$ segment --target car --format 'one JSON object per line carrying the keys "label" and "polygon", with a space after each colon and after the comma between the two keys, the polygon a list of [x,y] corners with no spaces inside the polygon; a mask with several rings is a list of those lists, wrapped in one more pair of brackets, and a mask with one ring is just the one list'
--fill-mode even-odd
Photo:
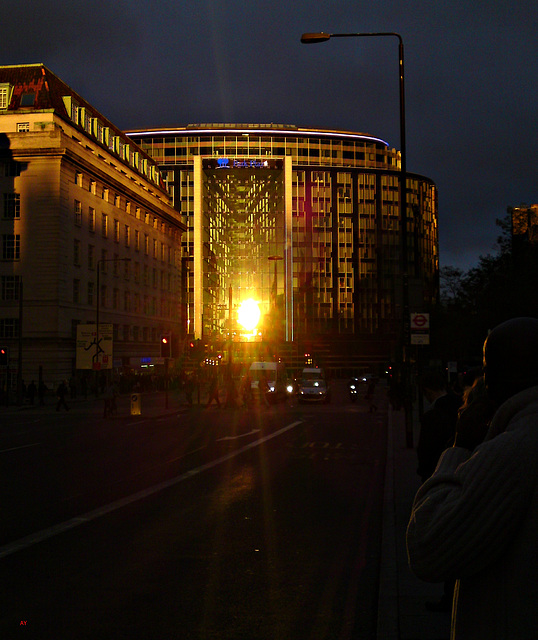
{"label": "car", "polygon": [[261,393],[265,394],[265,398],[267,402],[272,403],[280,402],[286,400],[288,396],[287,385],[288,378],[284,364],[280,362],[253,362],[249,369],[249,375],[251,382],[251,395],[254,400],[261,400]]}
{"label": "car", "polygon": [[298,383],[297,394],[299,402],[320,402],[329,403],[331,400],[331,391],[323,370],[319,368],[304,368]]}

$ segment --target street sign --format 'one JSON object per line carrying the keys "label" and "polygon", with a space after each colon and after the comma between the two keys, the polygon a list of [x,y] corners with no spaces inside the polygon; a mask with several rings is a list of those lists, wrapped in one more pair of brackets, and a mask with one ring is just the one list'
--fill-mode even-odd
{"label": "street sign", "polygon": [[429,345],[430,341],[429,334],[427,333],[420,334],[416,333],[412,333],[411,336],[411,344],[414,345]]}
{"label": "street sign", "polygon": [[430,328],[430,313],[410,313],[410,325],[411,331],[418,330],[426,330]]}
{"label": "street sign", "polygon": [[413,345],[429,345],[430,343],[429,335],[430,317],[428,313],[410,313],[410,343]]}

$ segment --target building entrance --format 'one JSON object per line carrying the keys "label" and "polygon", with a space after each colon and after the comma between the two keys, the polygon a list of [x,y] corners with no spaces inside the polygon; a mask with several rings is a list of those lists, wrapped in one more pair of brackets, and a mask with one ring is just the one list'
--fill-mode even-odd
{"label": "building entrance", "polygon": [[[225,336],[237,340],[292,340],[292,303],[291,204],[287,210],[285,163],[283,159],[200,158],[195,184],[200,186],[195,195],[195,220],[194,275],[200,286],[195,286],[194,316],[196,337],[207,339]],[[257,327],[245,327],[238,320],[238,310],[247,300],[251,306],[256,303],[261,313]]]}

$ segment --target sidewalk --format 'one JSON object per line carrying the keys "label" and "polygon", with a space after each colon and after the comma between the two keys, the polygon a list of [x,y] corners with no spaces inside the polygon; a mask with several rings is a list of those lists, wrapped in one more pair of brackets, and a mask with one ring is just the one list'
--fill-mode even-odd
{"label": "sidewalk", "polygon": [[[133,396],[137,395],[140,408],[140,416],[145,417],[156,417],[188,408],[183,392],[179,394],[176,389],[168,392],[168,403],[164,391],[140,392],[120,394],[116,399],[117,413],[107,419],[120,419],[131,418],[135,401]],[[7,407],[0,407],[0,421],[5,420],[6,422],[14,417],[20,417],[33,414],[60,415],[66,414],[66,410],[62,407],[60,411],[56,411],[56,398],[51,394],[46,397],[45,405],[41,405],[36,401],[33,405],[26,403],[21,406],[13,404]],[[69,408],[70,415],[79,415],[94,416],[98,418],[103,418],[105,401],[103,394],[98,397],[89,394],[86,398],[80,395],[75,398],[66,398],[66,403]],[[202,394],[202,400],[206,399],[206,394]]]}
{"label": "sidewalk", "polygon": [[[425,606],[426,601],[438,601],[443,593],[443,585],[426,583],[415,577],[408,567],[405,537],[406,529],[414,496],[420,485],[420,480],[416,472],[417,463],[415,450],[406,447],[405,428],[405,417],[403,411],[394,412],[389,409],[388,422],[388,440],[384,508],[381,570],[378,609],[378,629],[377,640],[448,640],[450,635],[450,613],[430,613]],[[413,442],[417,442],[418,432],[418,420],[414,420],[415,433]]]}

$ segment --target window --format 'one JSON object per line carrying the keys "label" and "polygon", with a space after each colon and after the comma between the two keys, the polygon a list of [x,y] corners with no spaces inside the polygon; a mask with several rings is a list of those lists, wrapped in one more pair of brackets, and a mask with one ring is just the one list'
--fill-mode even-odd
{"label": "window", "polygon": [[84,186],[83,185],[83,175],[82,173],[77,171],[75,174],[75,184],[80,187]]}
{"label": "window", "polygon": [[73,282],[73,302],[74,304],[78,304],[79,302],[80,288],[80,280],[78,279],[74,279]]}
{"label": "window", "polygon": [[74,221],[77,226],[81,226],[82,222],[82,204],[80,201],[76,200],[74,202]]}
{"label": "window", "polygon": [[20,103],[20,107],[29,107],[34,106],[35,98],[35,93],[23,93],[21,96]]}
{"label": "window", "polygon": [[106,238],[108,235],[108,216],[106,213],[102,213],[102,236]]}
{"label": "window", "polygon": [[100,286],[100,306],[104,308],[108,307],[107,306],[107,286],[104,284]]}
{"label": "window", "polygon": [[146,234],[144,236],[144,251],[146,256],[149,255],[149,236],[150,235]]}
{"label": "window", "polygon": [[118,288],[114,288],[113,291],[113,309],[119,309],[120,292]]}
{"label": "window", "polygon": [[5,318],[0,320],[0,338],[15,338],[19,336],[19,318]]}
{"label": "window", "polygon": [[30,130],[30,123],[28,122],[19,122],[21,123],[17,123],[17,132],[29,132]]}
{"label": "window", "polygon": [[89,190],[92,194],[96,195],[96,186],[97,188],[96,181],[94,180],[90,180],[89,185]]}
{"label": "window", "polygon": [[125,247],[129,247],[130,245],[130,229],[129,225],[125,225],[124,228],[124,235]]}
{"label": "window", "polygon": [[120,224],[119,220],[115,219],[114,220],[114,242],[119,243],[120,237]]}
{"label": "window", "polygon": [[135,249],[136,251],[140,251],[140,234],[139,230],[135,230],[135,238],[134,236],[135,242]]}
{"label": "window", "polygon": [[120,196],[117,194],[115,194],[114,199],[114,203],[115,207],[120,208],[121,204]]}
{"label": "window", "polygon": [[103,187],[102,192],[102,199],[106,201],[107,203],[109,200],[109,189],[105,187]]}
{"label": "window", "polygon": [[96,222],[95,213],[95,209],[91,207],[89,207],[89,231],[91,232],[95,232],[95,226]]}
{"label": "window", "polygon": [[0,84],[0,109],[7,109],[9,105],[12,90],[12,86],[8,84]]}
{"label": "window", "polygon": [[87,302],[89,306],[93,306],[94,302],[94,285],[93,281],[88,283],[87,292]]}
{"label": "window", "polygon": [[20,276],[11,276],[2,276],[1,281],[1,300],[19,300],[20,284]]}
{"label": "window", "polygon": [[12,193],[4,193],[4,206],[3,219],[20,219],[20,194]]}
{"label": "window", "polygon": [[3,245],[2,256],[3,260],[20,260],[20,234],[4,234],[3,237]]}
{"label": "window", "polygon": [[76,266],[80,266],[80,240],[75,239],[74,241],[73,254],[73,264]]}
{"label": "window", "polygon": [[9,160],[0,161],[0,177],[15,177],[21,175],[21,167],[25,167],[25,164],[14,161]]}
{"label": "window", "polygon": [[92,244],[88,245],[88,268],[93,270],[95,265],[95,248]]}

